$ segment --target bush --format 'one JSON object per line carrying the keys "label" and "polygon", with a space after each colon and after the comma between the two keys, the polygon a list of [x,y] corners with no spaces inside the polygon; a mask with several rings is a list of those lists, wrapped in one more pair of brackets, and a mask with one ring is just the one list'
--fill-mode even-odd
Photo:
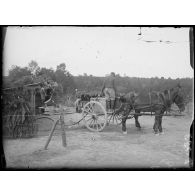
{"label": "bush", "polygon": [[32,137],[36,135],[38,129],[34,123],[34,117],[32,114],[32,112],[28,102],[25,98],[28,97],[26,93],[25,94],[23,90],[16,90],[14,93],[12,90],[11,94],[9,93],[3,95],[3,105],[4,103],[3,109],[4,107],[3,114],[3,135],[7,137],[15,138]]}

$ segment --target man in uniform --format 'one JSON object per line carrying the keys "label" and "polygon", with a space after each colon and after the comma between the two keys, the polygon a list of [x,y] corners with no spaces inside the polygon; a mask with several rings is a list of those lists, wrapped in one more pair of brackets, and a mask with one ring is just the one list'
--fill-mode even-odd
{"label": "man in uniform", "polygon": [[41,83],[40,86],[41,87],[40,91],[42,103],[43,105],[45,101],[46,94],[43,83]]}
{"label": "man in uniform", "polygon": [[107,107],[108,111],[110,109],[114,109],[115,100],[117,91],[116,89],[115,82],[115,73],[112,72],[106,79],[103,85],[102,89],[101,94],[104,94],[106,98],[107,103]]}

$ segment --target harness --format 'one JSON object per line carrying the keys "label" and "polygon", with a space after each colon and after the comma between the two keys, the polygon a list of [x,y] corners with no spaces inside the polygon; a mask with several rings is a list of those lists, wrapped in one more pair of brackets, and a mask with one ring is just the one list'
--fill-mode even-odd
{"label": "harness", "polygon": [[[160,105],[164,107],[166,112],[170,112],[171,99],[170,90],[168,90],[168,101],[164,93],[155,92],[157,96],[158,99],[158,103],[152,103],[152,99],[151,92],[149,92],[150,105],[152,109],[152,105],[153,106],[156,105]],[[162,101],[164,103],[161,103],[161,99]],[[152,114],[152,110],[151,111],[151,116]]]}
{"label": "harness", "polygon": [[[166,92],[158,93],[160,92],[151,92],[151,91],[148,93],[149,97],[150,104],[144,107],[142,107],[139,109],[147,109],[147,108],[151,109],[151,116],[152,114],[152,110],[153,106],[160,106],[162,107],[158,109],[163,109],[166,113],[168,112],[175,111],[181,111],[179,110],[175,110],[171,109],[172,102],[173,103],[174,103],[176,98],[179,96],[177,92],[171,95],[171,90],[166,90]],[[133,101],[132,103],[122,102],[123,106],[126,107],[131,106],[135,111],[136,107],[136,106]],[[157,104],[156,102],[152,102],[152,93],[156,94],[157,100]],[[177,106],[184,104],[182,103],[178,104],[177,102]],[[119,112],[122,108],[122,105],[119,110],[118,110]],[[139,107],[137,108],[138,109],[140,108]]]}
{"label": "harness", "polygon": [[[165,93],[164,93],[155,92],[155,95],[156,93],[158,99],[158,103],[153,103],[152,100],[151,92],[149,92],[149,96],[150,106],[152,109],[152,106],[156,105],[160,105],[164,107],[166,112],[166,113],[172,111],[176,111],[172,109],[171,108],[171,104],[175,102],[175,98],[176,99],[178,95],[177,93],[173,95],[175,96],[171,97],[171,91],[169,90],[167,90],[168,94],[167,92],[168,98],[166,97]],[[184,104],[182,103],[178,104],[176,105],[178,106]],[[161,99],[162,101],[164,103],[161,103]],[[151,110],[151,114],[152,116],[152,112]]]}

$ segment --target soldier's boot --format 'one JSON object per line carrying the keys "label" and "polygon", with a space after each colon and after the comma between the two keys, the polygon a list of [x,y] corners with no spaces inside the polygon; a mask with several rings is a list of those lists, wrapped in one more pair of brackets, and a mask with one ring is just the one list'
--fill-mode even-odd
{"label": "soldier's boot", "polygon": [[106,100],[106,108],[109,113],[110,107],[110,100]]}
{"label": "soldier's boot", "polygon": [[111,100],[111,109],[113,112],[115,105],[115,100]]}

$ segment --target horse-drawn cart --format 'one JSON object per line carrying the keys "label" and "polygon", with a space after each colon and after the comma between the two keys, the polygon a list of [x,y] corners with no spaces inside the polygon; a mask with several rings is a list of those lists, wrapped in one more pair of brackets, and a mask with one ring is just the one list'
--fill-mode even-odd
{"label": "horse-drawn cart", "polygon": [[[162,117],[165,116],[183,116],[179,111],[180,110],[185,109],[184,100],[179,94],[177,89],[172,91],[166,90],[164,92],[156,94],[157,100],[156,102],[152,102],[150,98],[150,103],[140,104],[135,101],[137,97],[134,92],[129,93],[125,98],[117,97],[115,100],[114,108],[109,109],[108,102],[106,98],[97,96],[98,97],[93,97],[86,99],[82,99],[77,100],[76,108],[77,112],[79,106],[79,112],[82,112],[82,118],[87,128],[92,131],[102,131],[109,123],[122,124],[122,130],[126,130],[125,124],[127,119],[135,118],[136,127],[141,127],[138,121],[138,117],[144,115],[155,116],[155,123],[154,127],[160,130],[162,129],[161,125]],[[174,102],[179,108],[177,112],[173,112],[174,110],[170,108]]]}

